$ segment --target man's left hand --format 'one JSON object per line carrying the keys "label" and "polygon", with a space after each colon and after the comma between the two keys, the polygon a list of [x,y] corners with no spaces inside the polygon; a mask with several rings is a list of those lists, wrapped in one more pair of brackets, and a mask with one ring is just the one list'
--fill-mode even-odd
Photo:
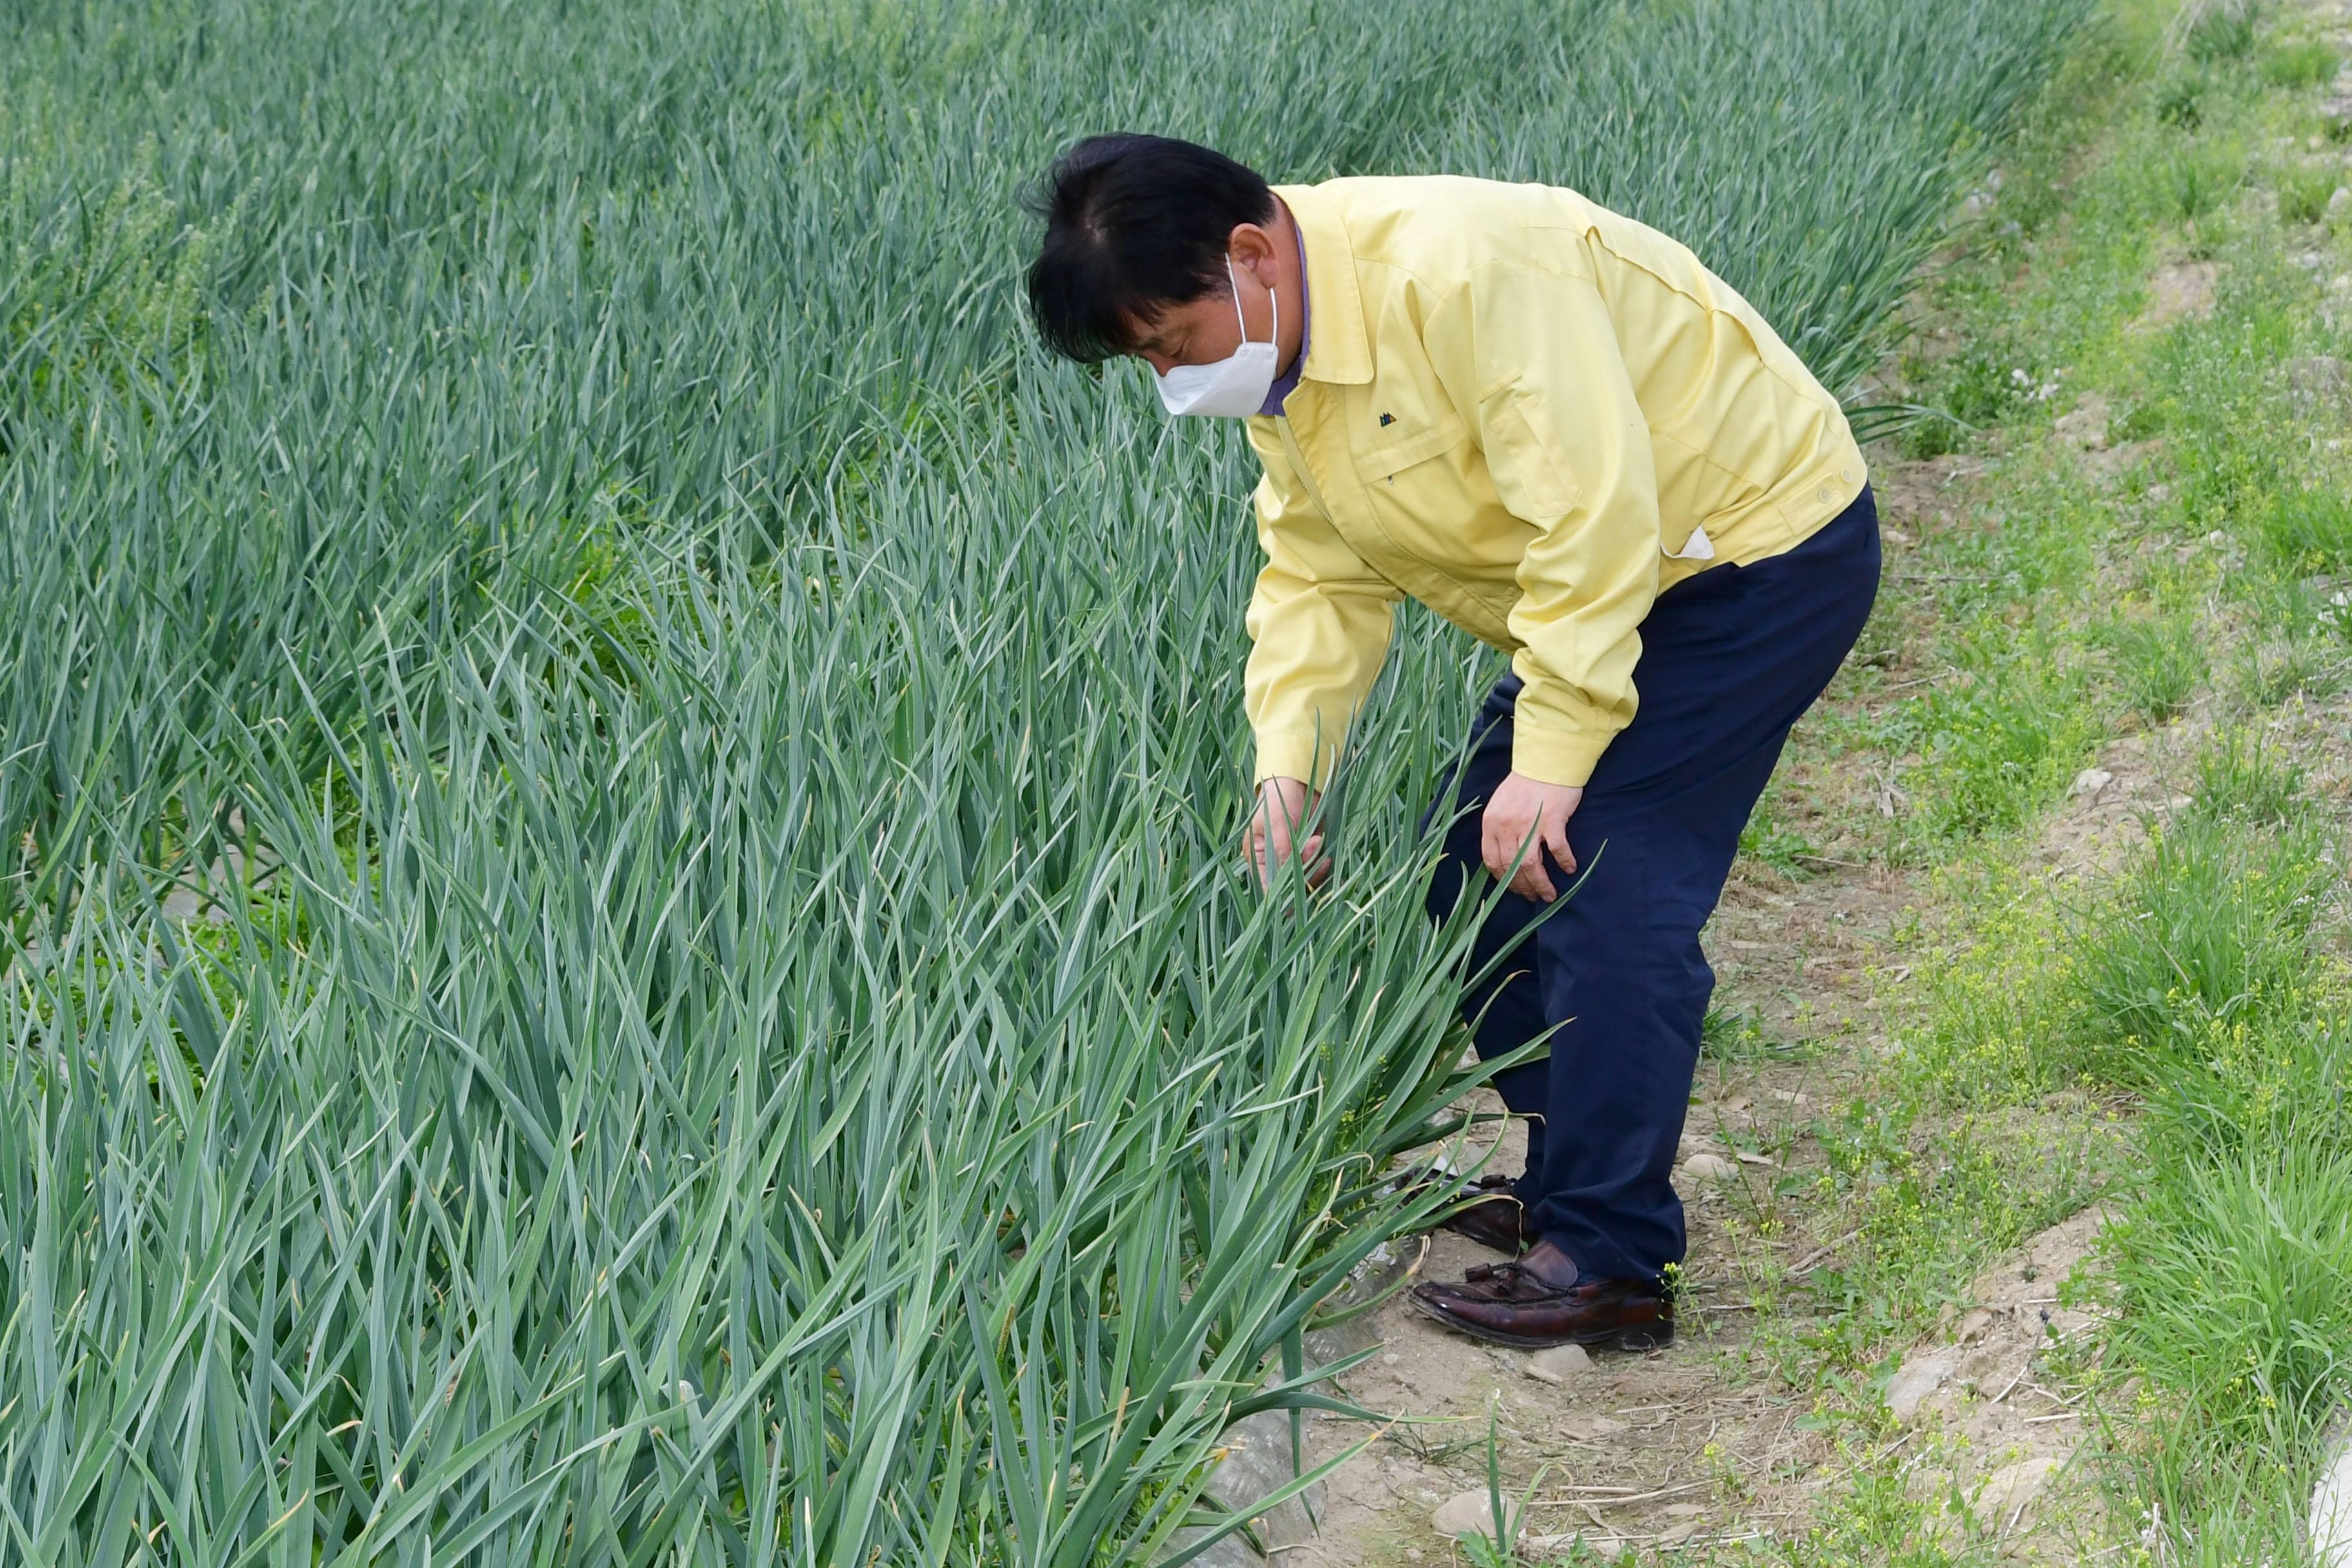
{"label": "man's left hand", "polygon": [[1482,856],[1486,868],[1499,881],[1507,877],[1512,892],[1549,904],[1559,895],[1545,859],[1547,852],[1562,872],[1572,874],[1578,867],[1567,837],[1567,824],[1582,800],[1581,787],[1548,784],[1512,772],[1485,806],[1482,818]]}

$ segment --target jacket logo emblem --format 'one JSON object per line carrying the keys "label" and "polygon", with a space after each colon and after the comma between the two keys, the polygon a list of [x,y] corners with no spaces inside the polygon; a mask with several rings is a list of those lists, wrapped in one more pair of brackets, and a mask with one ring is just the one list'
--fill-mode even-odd
{"label": "jacket logo emblem", "polygon": [[1390,413],[1383,412],[1379,418],[1379,425],[1383,427],[1395,423],[1395,416]]}

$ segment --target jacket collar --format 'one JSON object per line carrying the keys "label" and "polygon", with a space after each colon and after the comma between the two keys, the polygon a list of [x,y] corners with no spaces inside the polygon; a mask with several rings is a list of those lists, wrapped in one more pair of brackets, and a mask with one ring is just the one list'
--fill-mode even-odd
{"label": "jacket collar", "polygon": [[1273,187],[1298,226],[1305,247],[1307,292],[1314,312],[1313,328],[1302,374],[1306,379],[1335,384],[1367,384],[1372,379],[1373,364],[1361,301],[1353,249],[1336,201],[1316,186],[1287,185]]}

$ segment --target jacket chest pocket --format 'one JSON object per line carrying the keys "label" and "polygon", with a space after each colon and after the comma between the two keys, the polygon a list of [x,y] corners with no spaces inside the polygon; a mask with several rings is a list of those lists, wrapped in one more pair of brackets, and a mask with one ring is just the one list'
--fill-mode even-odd
{"label": "jacket chest pocket", "polygon": [[1351,453],[1359,479],[1369,488],[1390,484],[1406,470],[1443,454],[1468,437],[1467,427],[1460,420],[1450,416],[1444,421],[1388,440],[1366,444]]}
{"label": "jacket chest pocket", "polygon": [[1492,499],[1475,453],[1469,450],[1470,430],[1457,419],[1352,454],[1365,508],[1381,534],[1401,553],[1428,566],[1458,563],[1465,529]]}

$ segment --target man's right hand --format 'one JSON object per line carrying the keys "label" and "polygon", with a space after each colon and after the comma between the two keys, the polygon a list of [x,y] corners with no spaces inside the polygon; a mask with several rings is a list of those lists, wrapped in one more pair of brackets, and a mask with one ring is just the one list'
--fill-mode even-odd
{"label": "man's right hand", "polygon": [[1277,777],[1265,780],[1259,788],[1247,835],[1247,860],[1264,886],[1271,887],[1284,862],[1295,858],[1306,865],[1308,886],[1319,888],[1330,874],[1331,861],[1323,852],[1323,835],[1318,831],[1300,839],[1318,799],[1303,780]]}

